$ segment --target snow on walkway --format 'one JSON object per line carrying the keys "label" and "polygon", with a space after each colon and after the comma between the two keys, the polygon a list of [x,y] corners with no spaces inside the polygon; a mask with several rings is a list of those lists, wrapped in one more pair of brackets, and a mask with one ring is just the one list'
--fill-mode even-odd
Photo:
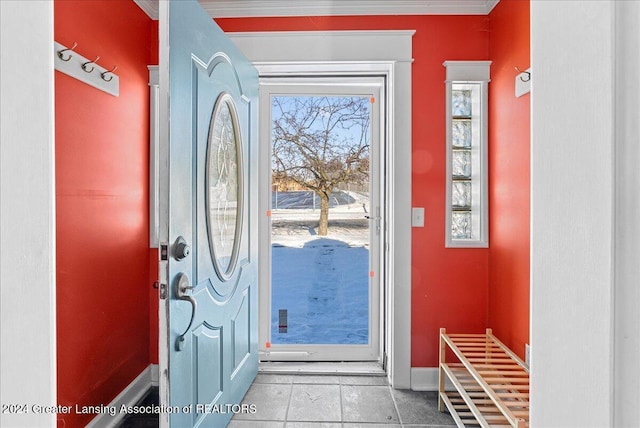
{"label": "snow on walkway", "polygon": [[[306,210],[274,211],[272,217],[272,344],[367,344],[369,339],[368,319],[369,295],[369,221],[364,218],[364,211],[355,207],[330,209],[329,235],[325,237],[314,235],[319,211]],[[287,327],[281,334],[279,314],[282,309],[287,310]]]}

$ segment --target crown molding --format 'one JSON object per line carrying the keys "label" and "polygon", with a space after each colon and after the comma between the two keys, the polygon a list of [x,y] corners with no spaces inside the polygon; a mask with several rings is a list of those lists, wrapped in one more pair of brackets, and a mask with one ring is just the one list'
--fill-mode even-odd
{"label": "crown molding", "polygon": [[155,20],[159,20],[159,4],[158,0],[133,0],[135,4],[141,8],[151,19]]}
{"label": "crown molding", "polygon": [[345,0],[297,0],[293,8],[290,0],[200,0],[202,7],[213,17],[240,17],[295,16],[325,16],[348,15],[487,15],[500,0]]}
{"label": "crown molding", "polygon": [[[200,4],[207,13],[214,18],[251,17],[321,16],[358,15],[488,15],[500,0],[343,0],[297,0],[293,8],[290,0],[199,0]],[[133,0],[149,16],[154,20],[158,19],[159,9],[158,0]]]}

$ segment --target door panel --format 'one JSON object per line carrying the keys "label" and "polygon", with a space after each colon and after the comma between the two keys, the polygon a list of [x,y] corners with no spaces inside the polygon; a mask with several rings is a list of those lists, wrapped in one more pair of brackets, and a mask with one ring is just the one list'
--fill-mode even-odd
{"label": "door panel", "polygon": [[257,176],[255,131],[257,114],[257,72],[195,1],[161,2],[161,80],[169,84],[167,104],[168,141],[160,145],[165,152],[168,181],[163,196],[167,201],[165,238],[169,241],[168,260],[160,264],[168,284],[168,299],[164,300],[166,319],[160,345],[166,347],[166,357],[160,359],[161,381],[161,404],[177,410],[163,420],[174,427],[224,427],[233,414],[228,407],[240,403],[257,372],[257,249],[250,236],[257,230],[255,208]]}

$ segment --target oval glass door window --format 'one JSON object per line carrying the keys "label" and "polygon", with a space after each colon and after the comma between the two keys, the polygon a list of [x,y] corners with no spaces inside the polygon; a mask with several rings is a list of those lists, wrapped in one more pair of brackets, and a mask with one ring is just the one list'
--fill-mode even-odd
{"label": "oval glass door window", "polygon": [[231,278],[235,267],[239,245],[243,210],[241,151],[241,139],[236,109],[232,97],[227,93],[222,93],[217,100],[212,115],[208,139],[206,173],[206,191],[207,223],[211,256],[218,276],[225,281]]}

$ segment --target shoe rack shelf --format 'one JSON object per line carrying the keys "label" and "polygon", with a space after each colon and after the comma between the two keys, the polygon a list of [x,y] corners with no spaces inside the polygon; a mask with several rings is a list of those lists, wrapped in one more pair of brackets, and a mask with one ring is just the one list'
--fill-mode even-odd
{"label": "shoe rack shelf", "polygon": [[[445,329],[440,329],[439,400],[439,411],[444,412],[447,408],[459,427],[479,426],[483,428],[504,427],[529,428],[529,370],[526,364],[493,335],[491,329],[487,329],[485,334],[447,334]],[[447,387],[447,380],[453,385],[453,389]]]}

